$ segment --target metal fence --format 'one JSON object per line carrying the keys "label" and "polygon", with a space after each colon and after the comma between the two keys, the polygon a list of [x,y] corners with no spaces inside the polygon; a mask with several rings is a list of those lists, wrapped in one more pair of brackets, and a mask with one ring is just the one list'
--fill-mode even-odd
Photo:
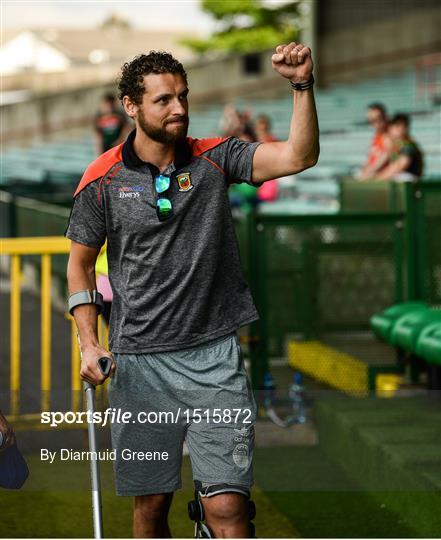
{"label": "metal fence", "polygon": [[[69,368],[70,376],[70,392],[61,391],[69,400],[70,410],[76,411],[82,408],[82,394],[79,374],[80,366],[80,354],[76,336],[76,326],[73,318],[66,313],[65,317],[71,322],[71,342],[64,345],[66,357],[53,363],[53,348],[52,293],[51,282],[53,278],[53,259],[68,254],[70,243],[68,239],[58,236],[51,237],[26,237],[2,239],[0,255],[9,258],[10,269],[9,274],[10,279],[9,326],[9,370],[6,365],[0,366],[0,375],[4,376],[9,373],[9,412],[12,420],[24,420],[39,423],[38,413],[22,414],[22,398],[40,391],[40,411],[49,410],[54,392],[52,371]],[[22,271],[23,259],[30,256],[38,258],[41,265],[40,294],[40,315],[38,320],[29,321],[29,313],[23,312],[22,305]],[[40,356],[40,381],[32,381],[33,388],[22,388],[22,367],[29,368],[30,358],[22,358],[22,332],[29,324],[40,327],[40,350],[35,349],[33,363]],[[100,341],[105,347],[107,343],[107,329],[101,317],[99,317],[98,329]]]}

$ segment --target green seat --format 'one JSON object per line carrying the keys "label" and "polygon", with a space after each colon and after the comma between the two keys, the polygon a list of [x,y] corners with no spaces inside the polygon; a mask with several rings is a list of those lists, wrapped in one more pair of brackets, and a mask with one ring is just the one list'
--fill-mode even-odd
{"label": "green seat", "polygon": [[439,321],[428,325],[422,330],[417,340],[416,347],[416,354],[427,361],[427,362],[437,364],[441,367],[441,321]]}
{"label": "green seat", "polygon": [[390,343],[395,346],[412,353],[416,353],[416,348],[417,340],[424,328],[435,323],[441,324],[441,311],[427,309],[425,310],[417,310],[402,316],[395,323],[390,334]]}
{"label": "green seat", "polygon": [[427,307],[424,303],[415,301],[407,302],[396,304],[384,310],[383,312],[373,315],[370,320],[371,327],[375,335],[380,339],[385,341],[389,341],[390,334],[393,327],[397,320],[404,315],[416,311],[427,310]]}

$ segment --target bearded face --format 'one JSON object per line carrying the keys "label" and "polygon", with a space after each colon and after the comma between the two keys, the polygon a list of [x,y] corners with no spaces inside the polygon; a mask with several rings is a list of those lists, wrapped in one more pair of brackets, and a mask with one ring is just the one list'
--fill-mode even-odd
{"label": "bearded face", "polygon": [[187,114],[176,116],[162,120],[159,124],[147,121],[147,115],[143,107],[138,110],[137,123],[139,127],[144,133],[148,137],[156,142],[169,145],[175,144],[180,142],[186,138],[188,132],[189,118]]}
{"label": "bearded face", "polygon": [[137,128],[143,132],[147,137],[156,142],[167,145],[174,145],[187,137],[189,123],[187,98],[188,90],[186,82],[180,74],[161,73],[159,74],[151,74],[144,76],[144,87],[145,91],[139,104],[130,104],[129,108],[133,111],[131,115],[135,120]]}

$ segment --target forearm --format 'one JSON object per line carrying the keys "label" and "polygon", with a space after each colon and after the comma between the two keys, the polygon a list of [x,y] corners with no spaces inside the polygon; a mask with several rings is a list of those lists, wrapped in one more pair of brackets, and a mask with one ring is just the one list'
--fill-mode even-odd
{"label": "forearm", "polygon": [[376,179],[387,180],[391,179],[397,174],[402,171],[394,164],[390,164],[381,171],[379,172],[375,172],[373,175]]}
{"label": "forearm", "polygon": [[407,170],[410,164],[410,158],[407,156],[401,156],[400,158],[390,163],[385,168],[375,175],[378,179],[392,179],[397,175]]}
{"label": "forearm", "polygon": [[276,53],[272,57],[272,64],[274,69],[288,81],[301,87],[293,91],[293,108],[288,139],[283,142],[273,142],[261,144],[255,151],[253,159],[253,182],[259,184],[266,180],[298,173],[316,164],[319,156],[319,128],[314,96],[311,81],[313,66],[310,49],[301,44],[297,45],[293,42],[288,45],[279,45],[276,49]]}
{"label": "forearm", "polygon": [[[77,306],[74,310],[73,314],[77,327],[80,338],[81,347],[82,351],[86,347],[98,345],[97,324],[97,308],[95,304],[85,304]],[[96,284],[94,266],[85,267],[81,265],[69,261],[67,274],[69,294],[85,290],[92,290],[96,289]]]}
{"label": "forearm", "polygon": [[389,154],[385,153],[381,153],[378,157],[374,164],[373,166],[372,164],[371,169],[370,169],[372,173],[376,173],[382,169],[384,169],[387,164],[389,160]]}
{"label": "forearm", "polygon": [[319,154],[319,129],[313,89],[303,90],[305,91],[294,91],[293,104],[293,109],[288,140],[288,151],[293,162],[303,162],[306,167],[314,165],[317,162]]}
{"label": "forearm", "polygon": [[393,178],[395,174],[393,170],[388,167],[387,168],[380,172],[374,173],[372,175],[373,178],[379,180],[388,180]]}
{"label": "forearm", "polygon": [[260,144],[255,153],[253,163],[253,182],[258,184],[266,180],[298,173],[316,164],[319,154],[319,130],[314,97],[312,89],[301,91],[295,91],[293,99],[293,110],[288,139],[284,142],[275,142]]}

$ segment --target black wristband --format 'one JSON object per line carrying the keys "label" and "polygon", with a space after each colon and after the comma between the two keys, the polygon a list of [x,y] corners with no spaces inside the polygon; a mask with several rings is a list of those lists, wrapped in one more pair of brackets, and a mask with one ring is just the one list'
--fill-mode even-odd
{"label": "black wristband", "polygon": [[289,81],[291,86],[293,90],[299,91],[303,91],[308,89],[312,87],[313,86],[315,81],[313,76],[311,73],[311,76],[309,80],[303,83],[295,83],[291,81]]}

